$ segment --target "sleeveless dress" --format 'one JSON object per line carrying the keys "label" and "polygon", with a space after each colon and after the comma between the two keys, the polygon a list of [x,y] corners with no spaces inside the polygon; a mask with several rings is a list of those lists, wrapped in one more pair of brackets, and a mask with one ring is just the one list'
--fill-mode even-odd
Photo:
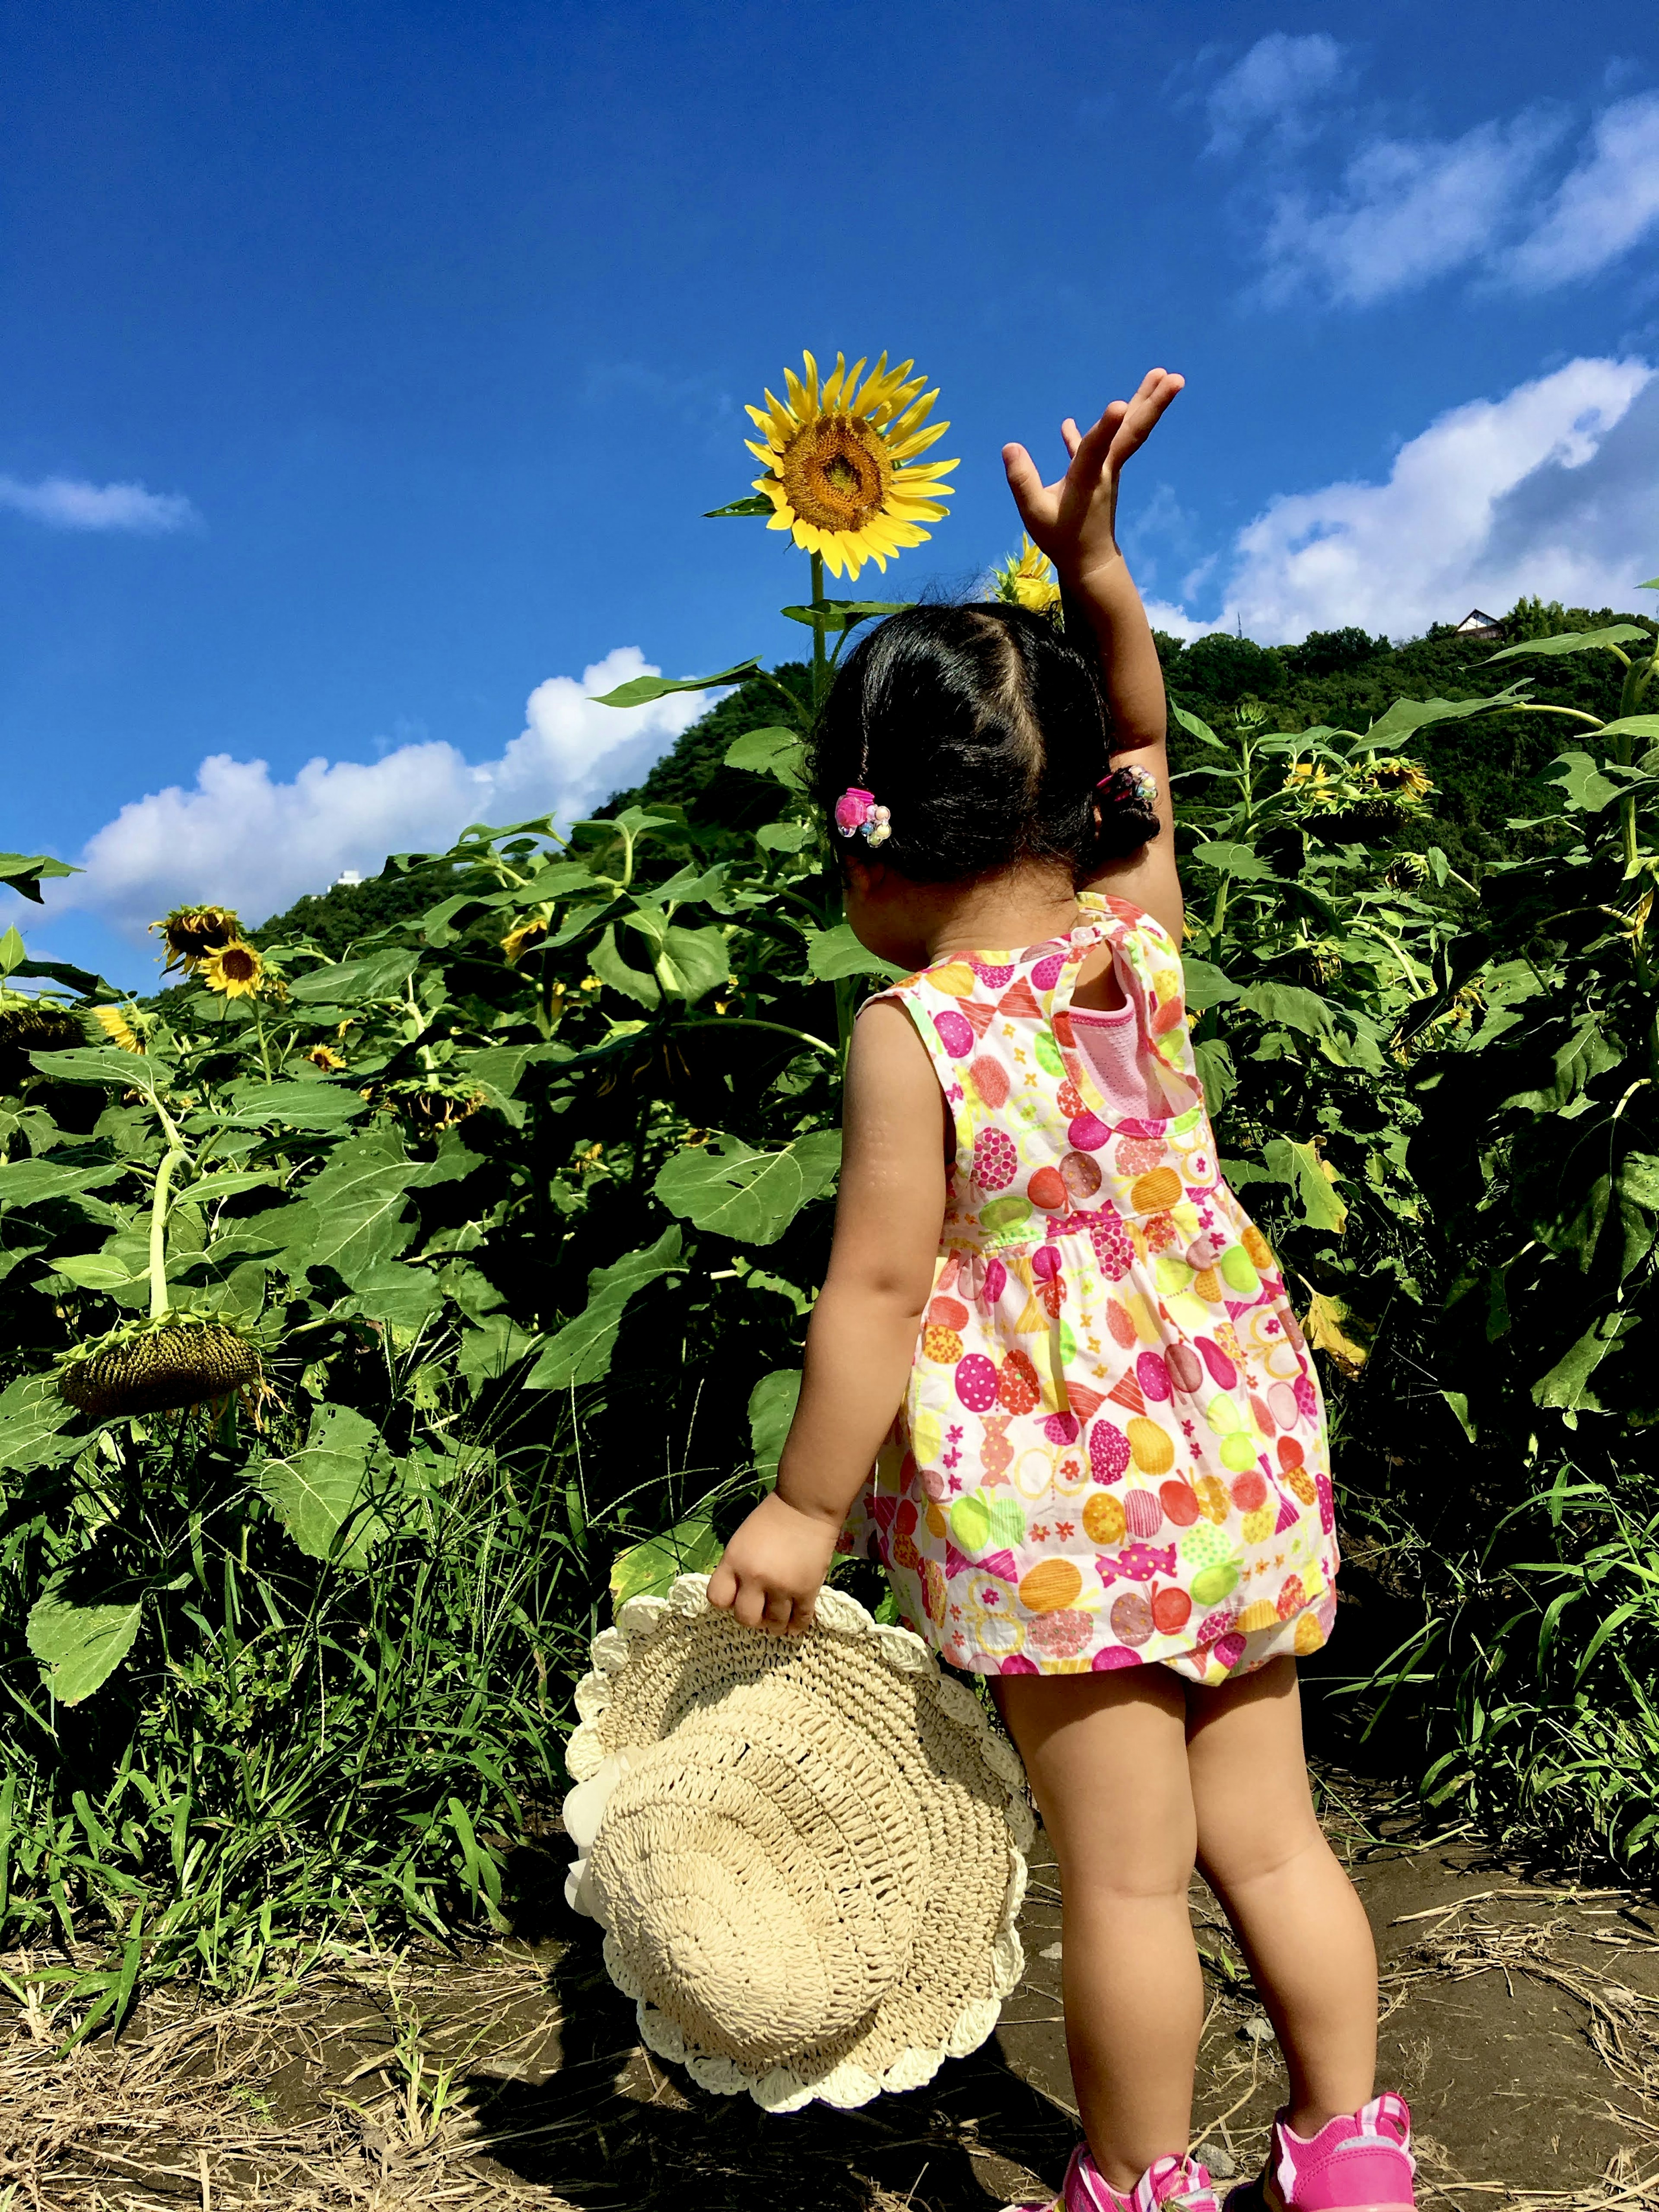
{"label": "sleeveless dress", "polygon": [[[877,994],[903,1005],[925,1042],[955,1123],[956,1146],[933,1285],[903,1405],[843,1536],[843,1549],[874,1553],[887,1570],[902,1616],[951,1663],[972,1672],[1056,1674],[1161,1662],[1206,1684],[1325,1644],[1334,1613],[1335,1542],[1326,1422],[1316,1375],[1269,1247],[1222,1180],[1191,1046],[1178,951],[1156,921],[1127,902],[1083,893],[1081,921],[1065,939],[953,957]],[[1163,1117],[1111,1120],[1067,1012],[1080,963],[1107,945],[1133,1012],[1149,1097],[1166,1099]]]}

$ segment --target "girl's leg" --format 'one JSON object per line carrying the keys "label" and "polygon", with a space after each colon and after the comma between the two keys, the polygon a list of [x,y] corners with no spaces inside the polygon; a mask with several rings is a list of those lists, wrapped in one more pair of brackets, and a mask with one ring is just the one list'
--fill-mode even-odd
{"label": "girl's leg", "polygon": [[1199,1863],[1237,1936],[1286,2059],[1290,2078],[1289,2124],[1299,2136],[1313,2135],[1334,2117],[1355,2113],[1373,2094],[1376,2040],[1377,1966],[1369,1923],[1358,1896],[1319,1827],[1305,1768],[1295,1662],[1283,1657],[1235,1683],[1188,1692],[1188,1767],[1197,1823]]}
{"label": "girl's leg", "polygon": [[1127,2194],[1156,2158],[1187,2151],[1196,2051],[1203,2015],[1202,1984],[1187,1904],[1196,1832],[1188,1773],[1185,1686],[1170,1670],[1151,1666],[1121,1672],[1052,1677],[1001,1675],[994,1683],[1000,1711],[1018,1747],[1060,1868],[1063,1909],[1062,1976],[1068,2050],[1085,2129],[1099,2171],[1114,2190]]}

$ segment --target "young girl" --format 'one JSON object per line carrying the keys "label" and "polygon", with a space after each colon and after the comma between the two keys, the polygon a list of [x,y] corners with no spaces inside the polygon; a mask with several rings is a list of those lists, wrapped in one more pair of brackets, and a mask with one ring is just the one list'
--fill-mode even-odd
{"label": "young girl", "polygon": [[808,1332],[803,1389],[775,1490],[738,1528],[708,1587],[711,1601],[777,1633],[804,1630],[849,1514],[881,1556],[904,1618],[953,1665],[986,1674],[1023,1759],[1060,1870],[1068,2047],[1085,2135],[1049,2212],[1217,2210],[1206,2172],[1187,2154],[1204,1991],[1186,1901],[1194,1861],[1225,1908],[1285,2051],[1291,2083],[1261,2183],[1233,2193],[1232,2211],[1389,2212],[1413,2204],[1408,2112],[1397,2096],[1374,2096],[1376,1964],[1364,1912],[1317,1826],[1303,1756],[1295,1659],[1327,1639],[1337,1562],[1319,1384],[1268,1248],[1219,1176],[1182,998],[1182,908],[1164,763],[1165,698],[1152,635],[1114,536],[1119,474],[1182,385],[1158,370],[1084,434],[1065,424],[1070,469],[1048,487],[1021,447],[1003,453],[1020,517],[1092,627],[1097,655],[1036,614],[1003,605],[908,610],[868,635],[837,679],[815,740],[815,792],[841,833],[848,921],[868,949],[915,973],[861,1010],[848,1062],[844,1155],[832,1259]]}

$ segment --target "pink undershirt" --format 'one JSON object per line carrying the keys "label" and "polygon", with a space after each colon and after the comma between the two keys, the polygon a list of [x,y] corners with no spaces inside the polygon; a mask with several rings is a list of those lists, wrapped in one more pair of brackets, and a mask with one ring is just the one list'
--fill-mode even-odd
{"label": "pink undershirt", "polygon": [[1167,1118],[1171,1109],[1153,1075],[1142,1064],[1133,1004],[1111,1012],[1071,1006],[1070,1018],[1080,1051],[1088,1061],[1110,1121]]}

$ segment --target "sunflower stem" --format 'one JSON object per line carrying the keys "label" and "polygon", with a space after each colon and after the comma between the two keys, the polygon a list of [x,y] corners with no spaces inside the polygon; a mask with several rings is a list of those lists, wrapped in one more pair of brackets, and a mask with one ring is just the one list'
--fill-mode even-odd
{"label": "sunflower stem", "polygon": [[[821,617],[813,623],[812,702],[815,714],[822,703],[827,684],[827,671],[823,621]],[[817,552],[811,554],[811,601],[815,610],[824,595],[823,556]]]}
{"label": "sunflower stem", "polygon": [[158,1321],[169,1311],[166,1270],[166,1231],[171,1183],[175,1167],[185,1156],[184,1147],[175,1143],[165,1156],[158,1170],[153,1193],[149,1235],[150,1319]]}

